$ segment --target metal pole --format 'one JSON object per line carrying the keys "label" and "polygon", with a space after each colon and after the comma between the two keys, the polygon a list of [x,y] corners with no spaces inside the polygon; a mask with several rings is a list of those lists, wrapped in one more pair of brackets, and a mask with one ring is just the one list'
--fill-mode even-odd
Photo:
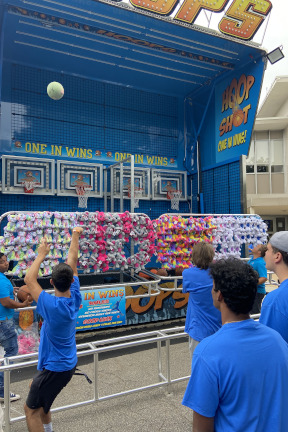
{"label": "metal pole", "polygon": [[111,209],[110,209],[113,214],[114,210],[114,173],[112,167],[108,167],[110,168],[110,197],[111,205]]}
{"label": "metal pole", "polygon": [[[10,376],[11,370],[6,370],[8,371],[4,371],[4,401],[5,407],[4,412],[5,432],[10,432],[10,405]],[[5,359],[4,364],[8,364],[7,359],[6,361]]]}
{"label": "metal pole", "polygon": [[158,373],[159,381],[161,382],[163,379],[162,367],[161,350],[161,341],[158,341],[157,344],[157,352],[158,368]]}
{"label": "metal pole", "polygon": [[167,387],[168,393],[171,393],[171,377],[170,360],[170,341],[169,339],[165,341],[166,345],[166,355],[167,375]]}
{"label": "metal pole", "polygon": [[[130,201],[131,205],[130,209],[131,213],[134,213],[134,179],[134,155],[131,155],[131,177],[130,175],[131,181],[131,186],[130,190],[131,194]],[[132,250],[131,253],[132,256],[134,253],[132,255]]]}
{"label": "metal pole", "polygon": [[104,211],[106,214],[107,210],[107,182],[108,176],[107,169],[108,168],[104,167]]}
{"label": "metal pole", "polygon": [[94,398],[95,400],[99,400],[99,396],[98,381],[98,377],[99,359],[99,354],[97,353],[95,353],[93,357],[94,357]]}
{"label": "metal pole", "polygon": [[124,199],[123,194],[123,163],[121,163],[120,166],[120,213],[123,213],[123,197]]}

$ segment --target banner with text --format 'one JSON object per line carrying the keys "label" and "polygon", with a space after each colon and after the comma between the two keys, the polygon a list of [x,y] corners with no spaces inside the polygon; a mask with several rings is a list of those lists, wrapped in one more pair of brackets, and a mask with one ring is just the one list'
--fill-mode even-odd
{"label": "banner with text", "polygon": [[216,152],[216,163],[222,162],[239,156],[242,154],[247,155],[256,114],[261,88],[264,64],[263,60],[261,59],[256,62],[251,64],[234,75],[230,76],[229,80],[224,80],[216,86],[215,93],[215,122]]}
{"label": "banner with text", "polygon": [[[48,144],[36,142],[27,142],[15,141],[12,145],[12,152],[16,155],[21,154],[29,157],[46,156],[50,156],[55,157],[86,162],[103,163],[101,164],[118,162],[127,158],[132,155],[130,153],[99,150],[94,150],[88,146],[84,148],[75,146],[60,145]],[[135,165],[140,165],[158,167],[170,167],[177,168],[178,164],[176,158],[141,154],[134,154],[135,158]]]}
{"label": "banner with text", "polygon": [[76,331],[81,331],[125,325],[126,321],[125,302],[125,288],[121,287],[121,288],[114,287],[112,288],[105,289],[85,290],[81,291],[82,301],[76,322]]}

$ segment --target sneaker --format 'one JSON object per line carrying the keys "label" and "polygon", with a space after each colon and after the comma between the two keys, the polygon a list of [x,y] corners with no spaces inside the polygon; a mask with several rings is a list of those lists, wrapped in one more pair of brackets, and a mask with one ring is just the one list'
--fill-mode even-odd
{"label": "sneaker", "polygon": [[[15,401],[20,399],[20,395],[12,393],[10,393],[10,402]],[[4,396],[2,397],[0,397],[0,402],[4,402]]]}

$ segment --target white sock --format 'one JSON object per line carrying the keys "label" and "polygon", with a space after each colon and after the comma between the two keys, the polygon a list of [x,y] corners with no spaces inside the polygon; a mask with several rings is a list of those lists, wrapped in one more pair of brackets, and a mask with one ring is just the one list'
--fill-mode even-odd
{"label": "white sock", "polygon": [[46,432],[53,432],[52,423],[51,421],[49,424],[43,424],[44,430]]}

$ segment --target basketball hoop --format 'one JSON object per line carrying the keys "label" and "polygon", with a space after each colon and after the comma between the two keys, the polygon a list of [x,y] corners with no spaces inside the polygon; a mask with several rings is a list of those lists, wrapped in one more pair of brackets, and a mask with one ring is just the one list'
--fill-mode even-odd
{"label": "basketball hoop", "polygon": [[[141,199],[143,195],[143,188],[137,187],[135,187],[134,190],[134,208],[139,208],[139,199]],[[128,192],[128,196],[130,199],[131,195],[131,190],[129,187]]]}
{"label": "basketball hoop", "polygon": [[35,186],[36,188],[37,183],[32,181],[23,181],[22,184],[24,188],[24,193],[29,194],[33,194],[34,192]]}
{"label": "basketball hoop", "polygon": [[81,208],[87,208],[87,204],[88,196],[91,190],[91,186],[90,186],[79,185],[75,187],[76,192],[78,196],[78,207]]}
{"label": "basketball hoop", "polygon": [[171,209],[174,210],[179,210],[179,204],[180,198],[182,194],[182,191],[178,190],[173,190],[175,191],[168,191],[167,194],[167,199],[170,199],[171,201]]}

